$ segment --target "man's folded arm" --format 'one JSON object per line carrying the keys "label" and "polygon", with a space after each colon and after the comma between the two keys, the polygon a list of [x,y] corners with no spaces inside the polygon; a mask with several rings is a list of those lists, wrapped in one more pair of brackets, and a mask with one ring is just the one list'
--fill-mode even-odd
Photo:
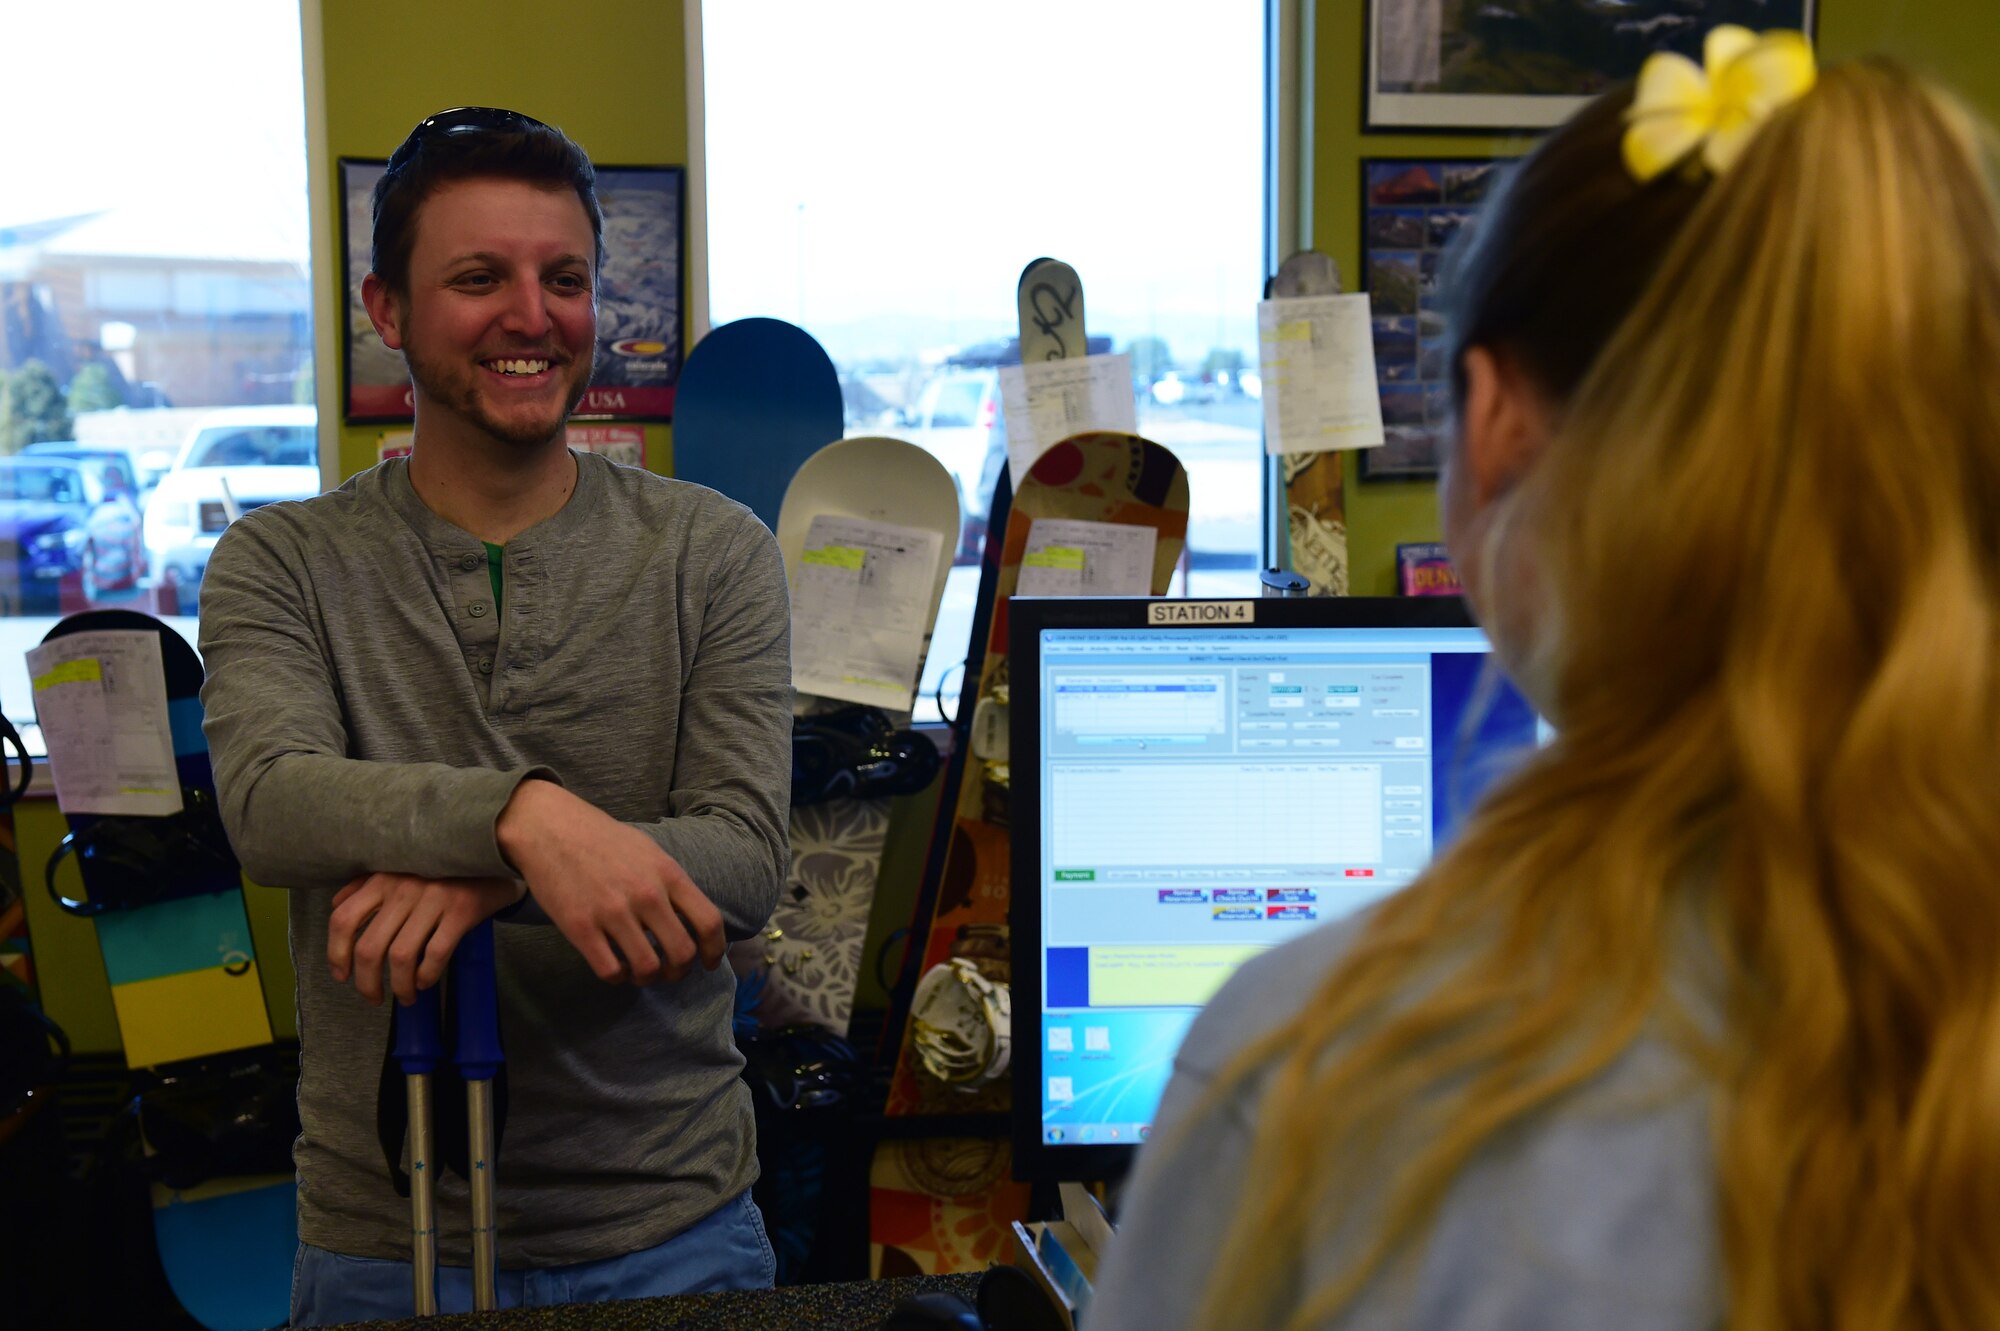
{"label": "man's folded arm", "polygon": [[671,854],[722,915],[729,939],[749,938],[766,925],[790,867],[788,834],[791,761],[791,710],[790,611],[782,557],[770,530],[748,519],[728,547],[705,610],[695,660],[682,684],[679,738],[667,819],[636,824]]}
{"label": "man's folded arm", "polygon": [[202,698],[222,817],[239,860],[253,881],[285,888],[336,888],[363,872],[394,871],[439,878],[512,876],[494,838],[494,822],[519,783],[531,775],[555,779],[546,769],[527,767],[508,772],[458,768],[436,763],[394,763],[351,759],[339,692],[313,625],[311,594],[285,558],[289,534],[277,522],[257,522],[254,514],[229,526],[213,552],[203,583],[200,643],[206,675]]}

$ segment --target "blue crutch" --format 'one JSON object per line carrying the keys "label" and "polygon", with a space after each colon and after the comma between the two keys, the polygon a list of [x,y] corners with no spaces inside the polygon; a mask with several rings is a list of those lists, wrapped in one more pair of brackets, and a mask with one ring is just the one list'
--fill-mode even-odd
{"label": "blue crutch", "polygon": [[[504,1061],[499,1039],[492,921],[487,920],[468,933],[455,950],[450,967],[457,1021],[453,1062],[466,1085],[474,1308],[487,1311],[497,1306],[497,1234],[494,1221],[494,1079]],[[437,1249],[434,1184],[436,1162],[432,1128],[432,1077],[444,1059],[439,988],[419,991],[414,1004],[399,1011],[393,1052],[404,1073],[408,1114],[414,1303],[416,1315],[427,1316],[437,1313],[436,1272]]]}

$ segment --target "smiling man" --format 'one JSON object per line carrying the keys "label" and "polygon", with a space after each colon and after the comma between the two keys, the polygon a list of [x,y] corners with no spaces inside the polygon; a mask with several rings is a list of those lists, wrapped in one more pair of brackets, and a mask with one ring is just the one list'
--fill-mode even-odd
{"label": "smiling man", "polygon": [[[410,1315],[409,1212],[391,1180],[402,1163],[400,1132],[376,1127],[391,1004],[438,982],[465,931],[494,915],[510,1107],[497,1173],[502,1307],[768,1285],[774,1261],[748,1190],[756,1175],[752,1113],[730,1032],[734,984],[721,953],[767,920],[785,871],[789,764],[789,614],[775,539],[746,509],[710,491],[569,451],[564,426],[591,378],[602,224],[589,158],[560,131],[514,112],[463,107],[425,120],[396,151],[374,195],[374,255],[362,294],[377,332],[409,362],[415,407],[415,449],[311,501],[257,509],[229,527],[208,565],[201,626],[207,724],[226,825],[251,877],[289,890],[301,1044],[298,1261],[294,1326]],[[465,1188],[450,1176],[438,1184],[441,1308],[469,1307]]]}

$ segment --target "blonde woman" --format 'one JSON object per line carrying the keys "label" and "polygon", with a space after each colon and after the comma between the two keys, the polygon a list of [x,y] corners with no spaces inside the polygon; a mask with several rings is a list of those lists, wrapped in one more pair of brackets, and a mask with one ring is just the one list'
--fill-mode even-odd
{"label": "blonde woman", "polygon": [[1858,61],[1815,72],[1802,38],[1734,31],[1710,45],[1708,67],[1658,64],[1551,135],[1497,196],[1452,276],[1457,431],[1441,492],[1447,539],[1498,654],[1559,734],[1492,795],[1419,883],[1371,912],[1253,961],[1219,994],[1188,1036],[1092,1308],[1089,1328],[1420,1328],[1424,1331],[1989,1331],[2000,1326],[2000,238],[1984,133],[1953,100],[1892,64]]}

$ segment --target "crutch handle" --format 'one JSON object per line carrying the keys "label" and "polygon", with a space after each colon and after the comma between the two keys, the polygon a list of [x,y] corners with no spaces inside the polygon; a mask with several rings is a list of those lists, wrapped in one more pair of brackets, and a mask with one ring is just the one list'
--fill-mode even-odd
{"label": "crutch handle", "polygon": [[456,1065],[465,1081],[491,1081],[504,1061],[499,1037],[493,923],[488,919],[463,936],[452,957],[456,1011]]}
{"label": "crutch handle", "polygon": [[406,1076],[427,1075],[435,1072],[444,1059],[438,989],[434,988],[419,990],[412,1005],[400,1006],[396,1012],[393,1054]]}

